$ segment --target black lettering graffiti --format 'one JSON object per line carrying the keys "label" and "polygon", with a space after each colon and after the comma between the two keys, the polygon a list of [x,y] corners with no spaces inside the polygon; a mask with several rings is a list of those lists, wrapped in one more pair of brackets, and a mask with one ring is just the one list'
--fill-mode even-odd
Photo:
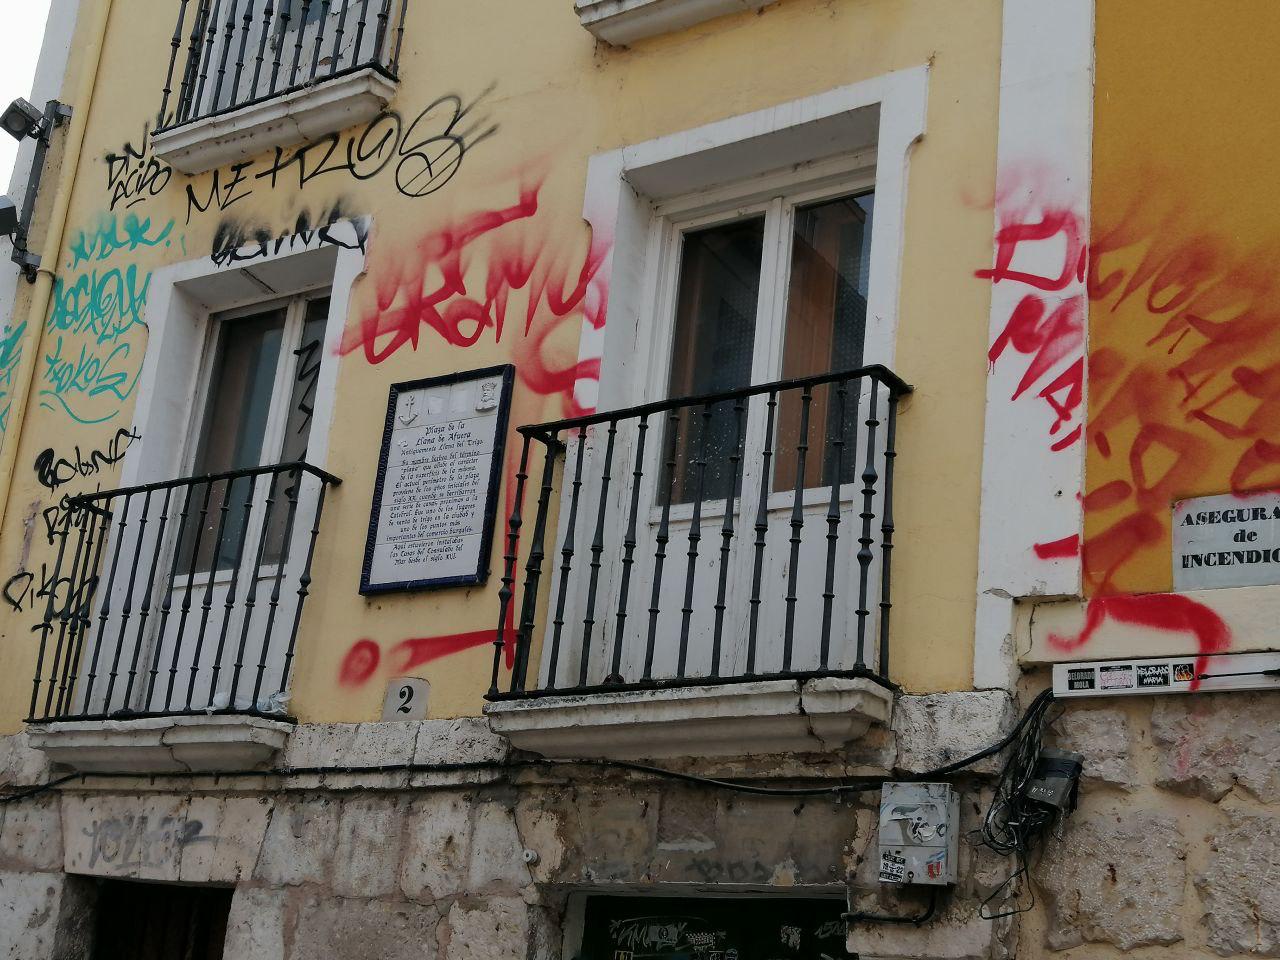
{"label": "black lettering graffiti", "polygon": [[161,867],[177,861],[186,847],[198,842],[214,842],[216,837],[203,834],[203,823],[198,820],[184,820],[166,816],[154,821],[148,816],[125,816],[94,821],[81,831],[90,841],[87,868],[92,869],[100,864],[120,870]]}
{"label": "black lettering graffiti", "polygon": [[[38,571],[22,570],[10,577],[0,592],[4,599],[15,612],[23,612],[41,607],[43,613],[67,619],[88,618],[98,581],[97,574],[86,577],[77,585],[72,576],[58,576],[42,561]],[[44,622],[31,627],[33,631],[44,629]]]}
{"label": "black lettering graffiti", "polygon": [[93,449],[84,454],[79,445],[74,446],[71,457],[59,456],[53,448],[47,448],[36,456],[34,467],[37,481],[52,492],[77,477],[86,478],[98,475],[104,468],[120,462],[133,442],[140,439],[140,435],[129,429],[119,428],[104,449]]}
{"label": "black lettering graffiti", "polygon": [[359,181],[369,180],[393,167],[396,188],[404,197],[422,198],[442,189],[457,173],[467,152],[496,133],[499,126],[475,115],[478,106],[493,90],[492,85],[468,104],[454,93],[435,99],[408,123],[395,110],[386,110],[355,131],[331,133],[292,149],[278,147],[262,169],[253,169],[258,161],[243,161],[212,174],[207,189],[201,193],[193,183],[186,186],[188,224],[194,215],[215,208],[223,212],[254,191],[250,181],[275,189],[284,178],[293,183],[293,173],[299,189],[322,176],[341,172]]}
{"label": "black lettering graffiti", "polygon": [[114,211],[122,202],[126,209],[132,207],[160,194],[172,179],[173,169],[150,153],[149,127],[144,126],[141,148],[136,147],[130,142],[126,142],[119,153],[108,153],[105,157],[108,175],[109,209]]}
{"label": "black lettering graffiti", "polygon": [[[262,259],[285,252],[331,246],[364,252],[367,244],[367,228],[360,220],[350,218],[340,204],[325,212],[313,222],[310,213],[304,209],[289,232],[277,235],[265,226],[249,226],[232,219],[222,221],[215,232],[211,254],[212,261],[220,267]],[[354,236],[344,236],[349,224]]]}

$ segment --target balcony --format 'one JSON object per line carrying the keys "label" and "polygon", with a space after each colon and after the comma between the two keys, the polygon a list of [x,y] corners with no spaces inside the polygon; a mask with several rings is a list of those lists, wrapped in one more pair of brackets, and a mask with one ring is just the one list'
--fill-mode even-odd
{"label": "balcony", "polygon": [[[523,444],[508,523],[488,717],[518,747],[553,756],[729,755],[843,748],[889,716],[894,686],[888,681],[897,414],[911,387],[882,366],[777,382],[719,394],[675,399],[521,428]],[[517,563],[526,557],[517,605]]]}
{"label": "balcony", "polygon": [[156,155],[184,173],[194,174],[277,147],[310,140],[373,119],[386,107],[396,90],[408,0],[180,0],[153,142]]}
{"label": "balcony", "polygon": [[32,741],[57,761],[81,769],[234,769],[263,762],[282,746],[288,731],[289,682],[326,492],[340,480],[306,463],[286,463],[99,492],[71,498],[54,535],[56,559],[41,630],[28,720]]}

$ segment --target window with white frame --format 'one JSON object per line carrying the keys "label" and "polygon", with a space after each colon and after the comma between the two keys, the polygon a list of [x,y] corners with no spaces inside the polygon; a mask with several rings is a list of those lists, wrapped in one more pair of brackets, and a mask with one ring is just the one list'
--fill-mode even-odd
{"label": "window with white frame", "polygon": [[[772,381],[851,370],[862,365],[866,319],[874,188],[870,173],[833,184],[794,188],[771,196],[692,216],[682,216],[678,202],[665,211],[664,315],[671,318],[663,342],[667,357],[654,357],[655,368],[665,367],[665,398],[696,396]],[[720,404],[705,423],[695,407],[681,412],[672,502],[703,500],[725,500],[734,476],[731,458],[737,432],[732,409]],[[829,486],[836,470],[833,440],[838,433],[851,443],[857,425],[847,417],[840,428],[833,389],[816,390],[810,411],[811,437],[804,479],[805,488]],[[782,490],[795,487],[800,418],[799,395],[791,391],[780,396],[771,489]],[[854,460],[848,457],[840,466],[842,484],[852,480]],[[692,466],[705,458],[706,469],[695,484]],[[705,456],[687,455],[704,441],[705,431]]]}

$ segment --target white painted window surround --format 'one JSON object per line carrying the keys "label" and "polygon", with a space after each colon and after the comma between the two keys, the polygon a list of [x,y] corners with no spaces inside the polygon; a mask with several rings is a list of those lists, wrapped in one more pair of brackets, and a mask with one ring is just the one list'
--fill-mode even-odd
{"label": "white painted window surround", "polygon": [[[834,192],[873,173],[876,208],[872,226],[864,363],[894,366],[908,167],[912,146],[924,135],[929,68],[921,66],[595,156],[589,163],[584,215],[598,235],[613,237],[607,322],[601,331],[584,325],[579,360],[601,360],[600,381],[579,383],[576,400],[586,408],[619,409],[652,400],[665,382],[669,355],[654,344],[668,342],[669,316],[661,292],[670,282],[671,228],[676,216],[696,215],[700,204],[710,211],[737,197],[783,195],[798,184],[826,183]],[[762,743],[795,749],[792,730],[799,714],[830,710],[842,723],[821,737],[830,748],[856,738],[868,723],[888,723],[889,692],[864,680],[838,692],[782,681],[778,689],[747,683],[691,688],[641,696],[612,693],[491,703],[487,709],[493,726],[519,745],[564,756],[646,751],[648,756],[759,752]],[[586,502],[593,503],[604,461],[589,435],[583,473]],[[615,572],[607,562],[600,579],[601,596],[609,597]],[[572,641],[561,654],[561,671],[575,655]],[[561,508],[557,543],[564,541],[567,510]],[[569,610],[584,601],[570,586]],[[649,585],[631,584],[635,595],[648,596]],[[538,685],[547,679],[547,642]],[[606,660],[592,645],[591,664]],[[571,442],[570,460],[580,455]],[[550,588],[556,596],[558,571]],[[611,636],[607,623],[599,636]]]}
{"label": "white painted window surround", "polygon": [[717,17],[761,8],[776,0],[576,0],[575,7],[583,26],[601,40],[613,45],[625,45],[650,37],[686,28]]}

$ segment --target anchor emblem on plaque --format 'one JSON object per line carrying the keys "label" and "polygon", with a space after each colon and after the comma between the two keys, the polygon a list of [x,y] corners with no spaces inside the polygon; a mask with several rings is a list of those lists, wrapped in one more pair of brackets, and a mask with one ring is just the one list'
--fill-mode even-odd
{"label": "anchor emblem on plaque", "polygon": [[410,394],[400,403],[401,411],[397,417],[400,423],[405,426],[410,426],[417,420],[418,414],[416,409],[417,405],[417,399],[414,394]]}

